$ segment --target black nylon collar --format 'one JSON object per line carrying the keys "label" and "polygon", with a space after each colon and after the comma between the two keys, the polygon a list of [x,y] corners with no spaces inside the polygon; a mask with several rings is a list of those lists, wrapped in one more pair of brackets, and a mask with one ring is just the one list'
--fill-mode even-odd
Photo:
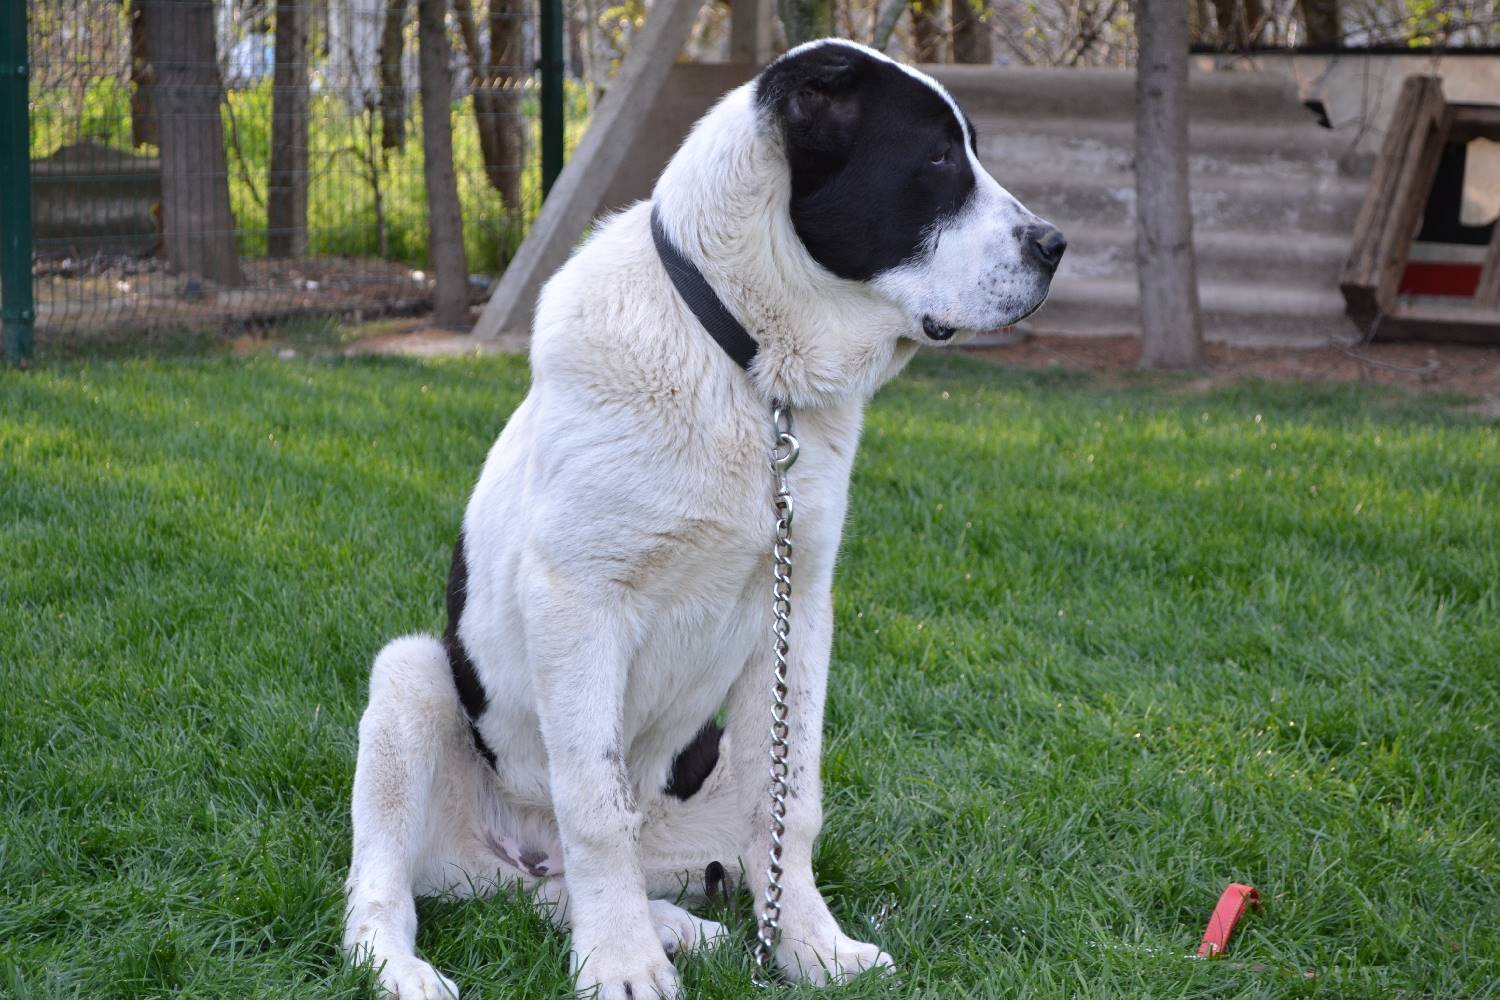
{"label": "black nylon collar", "polygon": [[748,370],[758,351],[758,344],[743,326],[732,316],[699,270],[672,245],[661,224],[658,212],[653,205],[651,216],[652,235],[657,252],[676,290],[701,324],[731,359],[742,369]]}

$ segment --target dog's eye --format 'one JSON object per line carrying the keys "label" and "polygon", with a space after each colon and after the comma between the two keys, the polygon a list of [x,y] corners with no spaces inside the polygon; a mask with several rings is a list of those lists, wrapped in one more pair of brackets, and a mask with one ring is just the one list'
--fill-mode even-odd
{"label": "dog's eye", "polygon": [[930,162],[934,165],[941,165],[946,164],[952,161],[953,153],[953,146],[949,144],[933,154]]}

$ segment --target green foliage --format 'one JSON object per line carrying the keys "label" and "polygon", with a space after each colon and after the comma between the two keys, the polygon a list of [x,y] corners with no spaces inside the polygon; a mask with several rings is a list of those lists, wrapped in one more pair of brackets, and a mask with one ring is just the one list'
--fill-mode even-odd
{"label": "green foliage", "polygon": [[[837,624],[825,763],[827,820],[816,863],[836,915],[895,955],[900,979],[858,981],[837,998],[1493,997],[1500,978],[1500,674],[1500,434],[1442,404],[1353,387],[1242,385],[1197,396],[1168,381],[1112,390],[1075,375],[1009,372],[967,360],[925,361],[878,397],[868,416],[836,593]],[[424,364],[384,359],[285,362],[263,358],[63,365],[0,381],[0,683],[0,993],[18,997],[369,997],[369,975],[344,967],[337,951],[355,734],[370,658],[388,637],[440,627],[447,557],[476,468],[528,382],[524,363],[509,357]],[[513,896],[492,901],[424,901],[419,947],[472,996],[568,997],[564,940]],[[742,935],[715,955],[681,962],[691,997],[748,997],[748,902],[719,911]],[[1256,883],[1266,898],[1219,963],[1185,961],[1219,892],[1230,879]]]}
{"label": "green foliage", "polygon": [[[409,112],[406,143],[400,150],[380,150],[378,111],[353,111],[341,94],[313,93],[309,113],[309,252],[314,255],[377,256],[381,249],[370,163],[382,192],[388,258],[422,268],[427,258],[427,207],[422,162],[420,110],[415,101]],[[470,97],[452,105],[453,148],[465,229],[465,247],[471,273],[497,274],[512,256],[540,208],[540,122],[535,92],[529,90],[520,107],[530,132],[520,205],[507,207],[487,181]],[[230,91],[221,107],[228,163],[230,196],[242,255],[252,258],[266,254],[266,194],[271,138],[271,82],[268,78],[253,88]],[[62,90],[33,94],[32,157],[43,158],[68,143],[86,139],[131,149],[129,92],[127,86],[110,77],[94,78],[79,96]],[[574,149],[588,121],[584,87],[568,82],[565,103],[565,149]],[[134,152],[154,157],[156,148],[148,145]]]}
{"label": "green foliage", "polygon": [[778,0],[778,9],[781,21],[785,29],[788,44],[793,46],[819,38],[835,34],[835,0]]}
{"label": "green foliage", "polygon": [[[427,257],[427,207],[422,161],[420,108],[414,103],[408,118],[408,141],[398,150],[381,150],[377,110],[351,113],[341,96],[315,94],[311,102],[309,220],[310,253],[375,257],[380,248],[371,160],[381,188],[389,257],[421,268]],[[540,206],[540,127],[536,97],[529,93],[520,110],[529,123],[530,135],[519,206],[506,206],[487,181],[470,97],[452,105],[453,149],[465,230],[465,247],[471,272],[495,274],[511,258]],[[265,253],[265,211],[263,201],[270,152],[271,92],[268,80],[257,88],[228,95],[232,116],[225,114],[232,201],[241,232],[241,252],[251,256]],[[587,123],[582,88],[570,86],[565,103],[565,146],[573,149]],[[241,131],[237,148],[232,135],[231,116]]]}
{"label": "green foliage", "polygon": [[128,87],[112,76],[91,78],[78,89],[58,88],[33,91],[30,104],[31,131],[30,152],[33,159],[47,158],[62,146],[82,141],[90,141],[130,149],[130,96]]}

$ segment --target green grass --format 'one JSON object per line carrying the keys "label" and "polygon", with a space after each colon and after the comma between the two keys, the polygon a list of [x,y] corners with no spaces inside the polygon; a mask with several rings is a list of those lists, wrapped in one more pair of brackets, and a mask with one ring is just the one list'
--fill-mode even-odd
{"label": "green grass", "polygon": [[[1500,435],[1444,402],[1353,388],[1250,384],[1197,396],[1173,381],[1120,386],[952,360],[923,362],[876,400],[860,457],[837,593],[838,624],[825,764],[828,818],[817,866],[836,914],[897,957],[899,981],[859,981],[838,997],[1500,997]],[[400,631],[439,628],[442,578],[468,486],[528,377],[522,362],[280,361],[271,358],[98,362],[0,378],[0,790],[0,994],[18,997],[348,997],[368,995],[369,975],[341,964],[337,946],[357,717],[371,654]],[[565,942],[516,899],[424,902],[419,947],[475,997],[566,997]],[[1218,894],[1231,879],[1257,884],[1267,905],[1246,919],[1225,962],[1186,961]],[[683,966],[692,997],[748,997],[748,901],[739,898],[726,916],[744,936],[739,945]]]}

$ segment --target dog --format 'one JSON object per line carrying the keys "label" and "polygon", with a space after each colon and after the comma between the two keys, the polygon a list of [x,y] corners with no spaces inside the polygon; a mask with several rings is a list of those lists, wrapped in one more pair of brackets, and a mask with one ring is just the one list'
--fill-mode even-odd
{"label": "dog", "polygon": [[[702,117],[662,174],[651,198],[603,222],[542,290],[531,345],[532,386],[488,454],[454,546],[444,635],[400,637],[377,654],[359,734],[344,947],[355,960],[372,962],[384,991],[405,1000],[458,995],[455,984],[415,954],[415,894],[481,894],[519,885],[571,936],[570,966],[580,993],[607,1000],[678,996],[674,958],[722,939],[727,928],[678,906],[727,891],[741,878],[760,901],[767,877],[772,515],[770,402],[790,406],[802,456],[788,477],[795,501],[796,587],[789,651],[789,765],[777,966],[786,977],[822,985],[893,965],[890,955],[841,931],[814,881],[812,851],[822,820],[819,763],[833,620],[831,586],[865,402],[925,344],[951,344],[1024,318],[1043,303],[1066,241],[1003,189],[979,163],[973,125],[938,82],[856,43],[828,39],[791,49]],[[698,274],[718,306],[754,340],[747,370],[714,341],[663,262],[672,253]]]}

